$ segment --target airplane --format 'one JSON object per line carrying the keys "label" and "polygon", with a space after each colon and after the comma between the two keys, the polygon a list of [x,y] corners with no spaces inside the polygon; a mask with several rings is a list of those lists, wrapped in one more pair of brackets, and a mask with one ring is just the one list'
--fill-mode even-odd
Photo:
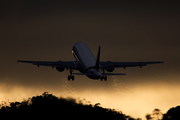
{"label": "airplane", "polygon": [[[95,58],[88,46],[84,43],[82,42],[78,42],[73,46],[72,51],[72,53],[76,60],[77,61],[33,61],[17,60],[17,62],[28,63],[39,66],[49,66],[53,68],[55,67],[57,71],[62,72],[66,69],[69,70],[70,74],[69,76],[68,74],[68,80],[69,82],[72,78],[72,81],[74,81],[74,75],[86,75],[88,78],[96,80],[101,80],[102,82],[104,78],[105,82],[107,80],[107,76],[116,75],[127,75],[124,73],[110,73],[113,72],[115,68],[119,68],[134,67],[139,66],[141,69],[143,65],[144,66],[146,66],[148,64],[152,64],[165,63],[161,61],[147,62],[114,62],[108,61],[104,62],[100,61],[100,52],[101,48],[100,45],[98,50],[97,57],[98,58]],[[73,73],[74,70],[76,70],[80,72],[81,73]],[[106,70],[109,73],[105,73]]]}

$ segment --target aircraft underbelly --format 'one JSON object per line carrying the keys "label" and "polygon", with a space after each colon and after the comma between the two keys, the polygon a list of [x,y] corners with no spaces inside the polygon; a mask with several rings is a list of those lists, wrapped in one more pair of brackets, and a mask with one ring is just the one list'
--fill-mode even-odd
{"label": "aircraft underbelly", "polygon": [[86,75],[87,77],[91,79],[97,80],[101,77],[97,76],[92,76]]}

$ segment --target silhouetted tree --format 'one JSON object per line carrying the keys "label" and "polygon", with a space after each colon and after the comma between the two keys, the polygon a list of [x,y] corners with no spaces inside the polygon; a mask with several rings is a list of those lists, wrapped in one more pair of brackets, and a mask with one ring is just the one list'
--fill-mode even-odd
{"label": "silhouetted tree", "polygon": [[145,116],[147,120],[161,120],[163,116],[163,114],[162,114],[160,109],[154,109],[152,112],[152,114],[148,114],[150,113],[146,114],[146,116]]}
{"label": "silhouetted tree", "polygon": [[180,106],[176,106],[178,107],[173,107],[168,110],[166,114],[163,115],[163,119],[161,120],[180,120]]}
{"label": "silhouetted tree", "polygon": [[108,109],[100,107],[100,103],[95,104],[93,107],[90,103],[90,105],[84,105],[81,103],[77,103],[75,99],[71,98],[67,98],[67,99],[61,97],[59,98],[51,94],[48,94],[48,92],[44,92],[42,95],[38,96],[33,96],[33,97],[23,101],[24,102],[14,102],[10,103],[10,106],[2,106],[0,110],[0,115],[1,119],[24,119],[36,119],[78,119],[82,120],[87,119],[96,119],[111,120],[115,119],[122,120],[126,120],[126,118],[129,118],[129,120],[135,120],[135,119],[128,116],[119,111],[115,111],[114,109]]}
{"label": "silhouetted tree", "polygon": [[151,114],[146,114],[146,116],[145,116],[147,120],[151,120],[152,119]]}
{"label": "silhouetted tree", "polygon": [[154,109],[153,112],[152,116],[153,114],[153,118],[155,118],[157,120],[161,120],[163,116],[163,115],[160,109]]}

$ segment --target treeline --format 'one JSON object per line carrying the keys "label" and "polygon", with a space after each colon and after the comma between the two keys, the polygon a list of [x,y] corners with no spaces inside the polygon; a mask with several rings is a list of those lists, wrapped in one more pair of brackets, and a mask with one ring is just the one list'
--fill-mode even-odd
{"label": "treeline", "polygon": [[137,120],[133,118],[122,113],[122,112],[100,107],[99,104],[92,105],[90,104],[84,104],[81,102],[76,102],[76,100],[72,98],[65,98],[61,97],[59,98],[53,95],[46,92],[45,91],[42,95],[33,97],[23,101],[24,102],[13,102],[9,103],[9,106],[1,104],[0,114],[0,118],[3,119],[28,119],[32,119],[34,120],[39,119],[43,120],[44,119],[54,119],[58,120],[67,119],[65,120],[74,119],[83,120],[87,119],[96,120],[94,119],[103,120],[128,120]]}
{"label": "treeline", "polygon": [[175,106],[177,107],[173,107],[168,110],[167,113],[163,115],[163,119],[161,120],[180,120],[180,106]]}
{"label": "treeline", "polygon": [[173,107],[168,110],[167,113],[164,114],[160,112],[162,111],[158,109],[154,109],[152,114],[147,114],[146,116],[146,120],[180,120],[180,106],[176,106],[178,107]]}
{"label": "treeline", "polygon": [[[71,119],[77,119],[79,120],[90,119],[97,120],[95,119],[102,120],[141,120],[140,118],[136,119],[124,114],[120,111],[116,111],[113,109],[109,109],[100,107],[99,103],[98,103],[94,105],[88,104],[83,104],[81,101],[77,102],[75,99],[71,98],[65,98],[61,97],[59,98],[53,95],[46,92],[43,93],[43,94],[39,96],[35,96],[26,100],[21,101],[23,102],[10,102],[9,105],[5,104],[0,104],[0,118],[3,119],[9,120],[16,119],[21,119],[19,120],[26,119],[30,120],[43,119],[64,119],[68,120]],[[180,120],[180,106],[176,106],[178,107],[173,107],[168,110],[167,113],[163,114],[161,119],[164,120]],[[146,117],[147,120],[152,120],[156,119],[157,120],[159,115],[160,115],[160,111],[159,109],[155,109],[152,114],[147,114]]]}

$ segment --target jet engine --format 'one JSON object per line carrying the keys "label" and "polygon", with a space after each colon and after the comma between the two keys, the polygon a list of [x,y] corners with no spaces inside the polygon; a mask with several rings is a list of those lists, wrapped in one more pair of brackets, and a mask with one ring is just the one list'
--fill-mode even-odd
{"label": "jet engine", "polygon": [[114,68],[110,68],[112,69],[106,69],[107,72],[113,72],[114,70]]}
{"label": "jet engine", "polygon": [[60,72],[63,72],[65,69],[66,68],[60,67],[56,67],[56,70]]}

